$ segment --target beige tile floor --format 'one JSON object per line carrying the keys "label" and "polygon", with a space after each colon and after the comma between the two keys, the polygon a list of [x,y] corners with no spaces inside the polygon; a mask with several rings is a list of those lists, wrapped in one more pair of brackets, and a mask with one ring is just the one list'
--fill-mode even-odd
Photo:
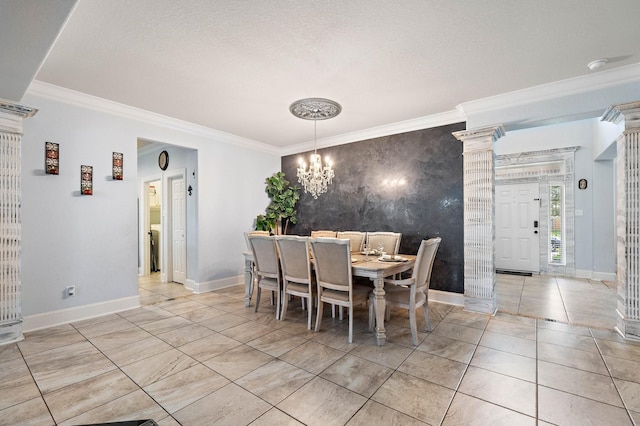
{"label": "beige tile floor", "polygon": [[[356,309],[354,343],[347,344],[347,324],[326,316],[319,334],[306,330],[306,317],[298,302],[290,305],[287,321],[276,321],[273,308],[265,303],[257,312],[244,307],[242,286],[194,296],[180,286],[145,280],[140,283],[141,308],[26,334],[24,342],[0,346],[0,425],[86,424],[152,418],[161,425],[294,425],[298,424],[321,425],[549,425],[630,425],[640,421],[640,345],[626,342],[610,331],[503,313],[493,317],[465,312],[459,307],[430,303],[433,332],[420,334],[420,345],[413,348],[406,315],[392,311],[387,344],[379,348],[367,328],[367,310]],[[564,304],[568,305],[563,292],[572,292],[573,280],[541,278],[544,298],[551,294],[554,280]],[[528,282],[524,282],[518,305],[527,306]],[[573,309],[565,309],[568,320]]]}

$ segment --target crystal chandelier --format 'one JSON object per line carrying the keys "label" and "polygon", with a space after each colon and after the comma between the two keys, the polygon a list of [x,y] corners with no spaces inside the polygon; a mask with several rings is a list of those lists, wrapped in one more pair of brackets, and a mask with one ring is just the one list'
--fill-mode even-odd
{"label": "crystal chandelier", "polygon": [[310,193],[316,200],[320,194],[327,192],[328,185],[331,184],[335,175],[329,157],[325,158],[325,165],[323,166],[321,157],[317,152],[317,121],[332,118],[338,115],[341,111],[341,106],[336,102],[327,99],[319,98],[308,98],[299,100],[291,104],[290,111],[295,117],[314,121],[314,152],[310,157],[309,169],[308,170],[302,157],[299,161],[299,166],[297,170],[298,183],[301,183],[305,191]]}

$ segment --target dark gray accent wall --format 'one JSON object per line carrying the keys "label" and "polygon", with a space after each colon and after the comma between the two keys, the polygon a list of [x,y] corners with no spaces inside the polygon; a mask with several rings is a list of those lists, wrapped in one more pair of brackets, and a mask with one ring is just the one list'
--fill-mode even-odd
{"label": "dark gray accent wall", "polygon": [[[328,154],[334,163],[335,177],[327,192],[315,199],[301,189],[301,197],[298,207],[298,225],[289,225],[288,234],[309,235],[312,230],[328,229],[337,230],[390,231],[402,233],[400,252],[416,254],[421,240],[438,236],[442,238],[433,269],[430,288],[463,294],[464,257],[463,252],[463,176],[462,143],[452,136],[452,132],[466,129],[465,122],[450,125],[372,139],[318,150],[323,159]],[[282,157],[282,170],[292,184],[297,183],[296,171],[299,157],[303,156],[308,165],[309,152]],[[393,180],[405,179],[405,185],[393,185]]]}

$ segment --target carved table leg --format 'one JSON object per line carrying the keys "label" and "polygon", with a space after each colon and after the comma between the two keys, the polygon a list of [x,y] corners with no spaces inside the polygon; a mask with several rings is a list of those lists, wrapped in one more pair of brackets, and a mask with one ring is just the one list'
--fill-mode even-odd
{"label": "carved table leg", "polygon": [[384,326],[385,312],[386,306],[384,286],[384,278],[377,278],[372,280],[375,286],[373,292],[375,297],[374,301],[375,305],[376,323],[376,334],[377,344],[381,346],[385,344],[386,338],[386,331]]}
{"label": "carved table leg", "polygon": [[253,289],[253,283],[254,279],[253,272],[253,261],[249,259],[245,259],[245,307],[251,306],[251,300]]}

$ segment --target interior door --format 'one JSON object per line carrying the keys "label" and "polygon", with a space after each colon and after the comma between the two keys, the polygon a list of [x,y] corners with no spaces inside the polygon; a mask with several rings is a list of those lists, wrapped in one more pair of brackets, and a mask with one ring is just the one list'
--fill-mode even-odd
{"label": "interior door", "polygon": [[171,228],[172,250],[172,281],[184,284],[186,277],[186,240],[185,236],[186,220],[186,216],[185,187],[184,180],[182,177],[171,179]]}
{"label": "interior door", "polygon": [[539,210],[540,206],[539,197],[539,183],[528,183],[526,184],[496,185],[496,250],[495,267],[500,270],[517,271],[539,273]]}

